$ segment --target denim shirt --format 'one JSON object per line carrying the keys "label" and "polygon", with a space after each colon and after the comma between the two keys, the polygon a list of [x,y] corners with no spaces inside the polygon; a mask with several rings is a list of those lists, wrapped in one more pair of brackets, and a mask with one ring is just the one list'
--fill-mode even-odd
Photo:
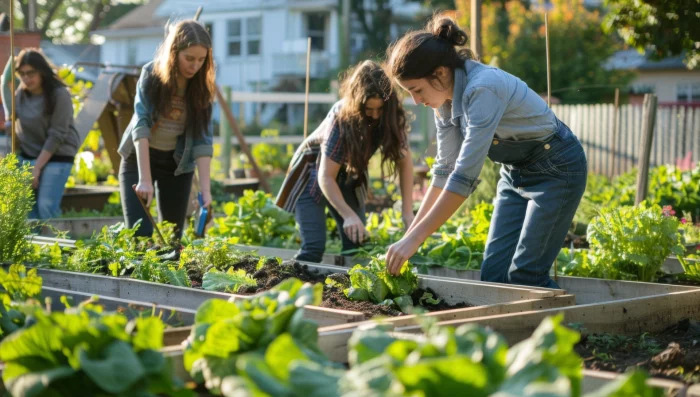
{"label": "denim shirt", "polygon": [[[141,75],[138,81],[134,103],[134,114],[122,137],[118,151],[124,160],[129,157],[134,151],[136,140],[150,137],[154,125],[153,114],[154,109],[149,94],[146,90],[147,84],[147,79],[152,78],[153,61],[143,66]],[[195,171],[195,159],[202,157],[213,157],[213,139],[211,122],[203,136],[198,132],[192,131],[188,122],[184,133],[178,137],[174,155],[174,159],[179,164],[174,174],[179,175]]]}
{"label": "denim shirt", "polygon": [[557,118],[542,98],[533,91],[520,79],[499,69],[468,60],[463,68],[455,69],[453,99],[444,104],[434,115],[437,128],[437,155],[432,169],[433,177],[430,185],[447,190],[465,197],[469,196],[480,182],[478,178],[492,143],[496,139],[517,141],[522,140],[543,139],[556,131]]}

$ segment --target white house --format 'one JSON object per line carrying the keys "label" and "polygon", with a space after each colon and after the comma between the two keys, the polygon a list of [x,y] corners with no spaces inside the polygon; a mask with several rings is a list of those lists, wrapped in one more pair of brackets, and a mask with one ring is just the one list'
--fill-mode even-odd
{"label": "white house", "polygon": [[[214,55],[217,66],[217,83],[221,86],[228,86],[234,91],[303,91],[303,81],[306,71],[307,38],[311,37],[310,75],[311,79],[335,77],[331,73],[338,70],[340,59],[340,5],[338,0],[211,0],[204,2],[195,2],[187,0],[151,0],[148,4],[134,9],[107,28],[93,33],[97,37],[104,37],[101,55],[104,64],[142,64],[151,60],[164,35],[164,26],[167,20],[174,21],[193,17],[199,6],[204,6],[199,20],[206,25],[212,35]],[[255,113],[263,124],[272,119],[284,105],[272,104],[264,107],[247,105],[243,114],[249,121]],[[391,4],[397,16],[414,15],[422,10],[420,4],[399,0],[393,0]],[[353,53],[359,52],[365,42],[357,21],[352,21],[350,46]],[[287,106],[286,124],[299,124],[302,106]],[[234,106],[234,113],[240,112],[238,106]],[[394,26],[392,33],[399,34]],[[371,7],[372,2],[368,1],[367,6]]]}

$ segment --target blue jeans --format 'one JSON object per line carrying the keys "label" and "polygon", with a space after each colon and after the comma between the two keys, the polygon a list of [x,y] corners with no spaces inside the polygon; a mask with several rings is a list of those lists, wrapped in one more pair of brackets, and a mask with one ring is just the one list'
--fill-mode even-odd
{"label": "blue jeans", "polygon": [[[39,182],[39,186],[35,193],[36,201],[29,215],[29,219],[39,219],[44,220],[58,217],[61,213],[60,207],[66,184],[74,163],[62,162],[54,162],[48,161],[41,172]],[[30,164],[31,166],[35,166],[36,160],[23,159],[20,155],[19,160]]]}
{"label": "blue jeans", "polygon": [[559,122],[558,131],[545,141],[499,141],[490,149],[489,156],[502,163],[492,219],[481,269],[481,280],[553,288],[560,288],[549,276],[550,269],[561,248],[586,186],[587,176],[587,161],[582,145],[565,124]]}
{"label": "blue jeans", "polygon": [[[295,214],[296,221],[299,226],[301,241],[301,249],[297,252],[295,259],[302,261],[320,263],[325,250],[327,230],[325,210],[326,206],[337,223],[337,229],[342,241],[343,251],[359,248],[360,245],[352,242],[345,234],[343,228],[343,218],[332,205],[327,202],[326,198],[322,196],[320,202],[316,202],[310,191],[314,185],[311,179],[304,191],[299,197],[296,205]],[[361,219],[364,224],[366,220],[364,202],[359,201],[352,186],[340,185],[341,191],[346,202]],[[316,172],[312,171],[311,177],[316,178]]]}

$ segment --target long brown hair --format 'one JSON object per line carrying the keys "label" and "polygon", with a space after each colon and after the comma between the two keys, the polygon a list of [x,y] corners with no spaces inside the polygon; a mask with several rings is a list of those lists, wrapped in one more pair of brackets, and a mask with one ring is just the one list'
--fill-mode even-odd
{"label": "long brown hair", "polygon": [[468,41],[468,36],[457,24],[453,19],[448,16],[436,14],[427,24],[423,30],[409,32],[396,42],[390,46],[387,52],[388,56],[388,72],[393,79],[404,80],[409,80],[426,78],[432,83],[437,78],[434,74],[435,70],[441,66],[447,67],[452,71],[457,68],[463,68],[467,59],[477,59],[472,51],[464,47]]}
{"label": "long brown hair", "polygon": [[212,55],[212,43],[210,35],[202,25],[193,20],[184,20],[171,27],[166,39],[159,48],[154,63],[149,89],[154,110],[154,119],[167,112],[177,91],[178,61],[179,52],[188,48],[199,45],[207,49],[207,56],[202,66],[188,82],[185,94],[187,106],[187,116],[188,122],[194,131],[204,135],[212,116],[212,106],[215,90],[215,72]]}
{"label": "long brown hair", "polygon": [[[44,113],[47,117],[52,115],[56,102],[55,90],[60,87],[64,88],[66,87],[57,74],[51,64],[39,50],[35,48],[28,48],[22,50],[18,55],[15,64],[15,70],[18,71],[20,67],[27,65],[35,69],[41,78],[41,82],[44,98]],[[18,89],[25,90],[23,82]]]}
{"label": "long brown hair", "polygon": [[343,99],[343,105],[337,117],[341,133],[340,137],[346,156],[346,171],[364,179],[364,173],[367,168],[371,154],[373,128],[369,128],[365,112],[365,106],[367,101],[372,98],[379,98],[384,102],[378,128],[381,138],[379,146],[381,154],[381,166],[386,167],[393,176],[397,170],[397,163],[401,158],[403,150],[407,148],[407,135],[408,131],[405,112],[397,96],[391,81],[380,65],[375,62],[367,60],[350,69],[346,73],[340,88],[340,94]]}

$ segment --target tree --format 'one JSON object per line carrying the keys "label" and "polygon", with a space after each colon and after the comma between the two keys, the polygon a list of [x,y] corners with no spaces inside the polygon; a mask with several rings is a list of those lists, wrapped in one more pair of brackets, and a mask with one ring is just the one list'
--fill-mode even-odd
{"label": "tree", "polygon": [[[589,11],[577,0],[553,0],[549,14],[551,79],[553,95],[569,103],[586,103],[599,102],[613,93],[615,87],[625,86],[632,79],[628,72],[606,70],[602,65],[620,46],[612,35],[605,34],[600,27],[601,17],[597,11]],[[525,81],[535,92],[546,93],[547,87],[544,15],[542,10],[529,9],[519,0],[506,1],[504,14],[501,1],[493,1],[482,8],[482,36],[483,54],[480,54],[483,62],[493,64]],[[469,19],[469,0],[458,0],[458,8],[461,12],[460,25],[467,27]],[[582,88],[591,86],[602,87],[597,89]],[[506,20],[507,30],[503,28]]]}
{"label": "tree", "polygon": [[[363,52],[362,57],[365,58],[379,57],[383,55],[393,38],[390,30],[392,23],[403,22],[405,21],[398,21],[394,18],[393,7],[396,7],[396,2],[391,0],[374,0],[370,2],[363,0],[350,0],[352,12],[361,25],[363,32],[367,38],[367,45]],[[415,20],[408,21],[408,26],[399,26],[400,28],[409,27],[419,28],[424,24],[432,11],[451,10],[455,8],[455,0],[403,0],[407,2],[421,3],[426,10],[426,13],[418,15]]]}
{"label": "tree", "polygon": [[685,63],[690,70],[696,68],[700,62],[700,1],[696,0],[606,0],[609,11],[603,23],[603,28],[609,32],[616,30],[627,43],[635,47],[641,52],[652,47],[651,57],[658,60],[670,56],[685,54]]}
{"label": "tree", "polygon": [[[105,25],[105,22],[113,21],[135,7],[143,3],[143,0],[35,0],[36,6],[36,15],[35,26],[42,34],[42,38],[55,39],[67,42],[86,42],[89,38],[89,32]],[[29,6],[30,0],[14,0],[17,14],[15,27],[21,29],[29,29]],[[9,9],[8,0],[3,0],[3,9]]]}

